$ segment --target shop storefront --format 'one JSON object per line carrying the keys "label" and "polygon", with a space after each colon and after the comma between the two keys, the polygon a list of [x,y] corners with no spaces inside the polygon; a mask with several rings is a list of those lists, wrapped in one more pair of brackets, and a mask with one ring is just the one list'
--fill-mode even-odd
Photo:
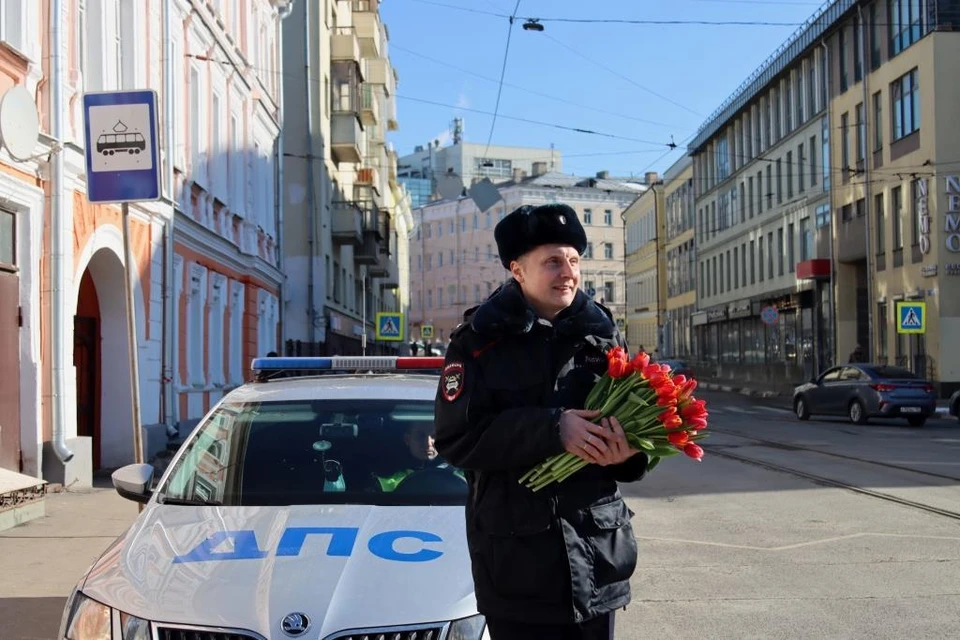
{"label": "shop storefront", "polygon": [[793,384],[807,380],[823,367],[823,352],[833,348],[827,339],[829,323],[818,309],[829,308],[828,300],[821,305],[816,304],[814,289],[759,299],[742,300],[696,312],[692,316],[698,365],[701,375],[739,382],[760,381],[775,384]]}

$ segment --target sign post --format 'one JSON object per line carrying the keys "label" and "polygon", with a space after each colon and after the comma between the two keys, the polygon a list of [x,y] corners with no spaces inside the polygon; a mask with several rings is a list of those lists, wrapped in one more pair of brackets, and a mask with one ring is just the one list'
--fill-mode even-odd
{"label": "sign post", "polygon": [[87,197],[91,203],[121,203],[125,271],[125,290],[128,340],[130,359],[133,430],[135,462],[143,464],[143,455],[140,407],[139,373],[133,288],[133,280],[137,275],[134,256],[130,242],[129,203],[160,200],[161,194],[158,143],[157,94],[151,90],[88,93],[83,95]]}

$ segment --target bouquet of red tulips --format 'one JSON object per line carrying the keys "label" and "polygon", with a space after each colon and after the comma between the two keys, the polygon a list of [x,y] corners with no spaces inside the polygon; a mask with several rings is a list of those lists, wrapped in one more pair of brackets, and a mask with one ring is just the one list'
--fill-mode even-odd
{"label": "bouquet of red tulips", "polygon": [[[668,365],[651,363],[648,355],[642,351],[631,360],[623,348],[615,347],[607,353],[608,369],[588,395],[584,409],[599,410],[601,414],[593,421],[598,423],[605,417],[615,417],[620,423],[630,446],[647,454],[650,459],[647,468],[648,473],[664,458],[682,453],[698,461],[703,457],[703,450],[696,442],[707,436],[701,432],[707,427],[706,403],[692,395],[698,384],[695,379],[673,374]],[[590,463],[568,452],[548,458],[521,477],[520,482],[535,492],[553,483],[563,481]]]}

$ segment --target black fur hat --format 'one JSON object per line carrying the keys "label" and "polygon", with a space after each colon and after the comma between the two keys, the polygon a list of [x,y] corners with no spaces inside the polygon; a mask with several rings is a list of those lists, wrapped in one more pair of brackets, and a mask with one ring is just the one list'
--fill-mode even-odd
{"label": "black fur hat", "polygon": [[537,206],[525,205],[514,210],[496,225],[494,233],[500,259],[504,268],[509,269],[510,263],[537,246],[548,244],[561,244],[573,246],[582,256],[587,246],[586,234],[573,208],[563,203],[553,203]]}

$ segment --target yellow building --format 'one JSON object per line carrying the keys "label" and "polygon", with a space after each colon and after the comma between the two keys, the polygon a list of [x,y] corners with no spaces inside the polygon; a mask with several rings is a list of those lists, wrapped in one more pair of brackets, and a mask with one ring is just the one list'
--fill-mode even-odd
{"label": "yellow building", "polygon": [[[960,334],[960,264],[960,213],[960,183],[956,161],[960,154],[960,131],[956,126],[956,106],[960,98],[956,61],[960,59],[960,36],[927,19],[938,17],[934,10],[909,22],[888,21],[888,15],[903,15],[909,8],[907,1],[885,0],[848,13],[838,22],[828,42],[832,60],[829,83],[831,128],[836,134],[831,146],[835,281],[837,296],[837,358],[843,363],[858,343],[869,360],[902,366],[939,382],[942,397],[960,388],[960,352],[955,348]],[[898,301],[922,304],[917,333],[899,333]]]}
{"label": "yellow building", "polygon": [[666,309],[667,285],[665,260],[666,228],[664,185],[655,174],[648,174],[646,182],[649,187],[623,213],[626,235],[625,264],[627,297],[627,319],[626,338],[631,354],[643,349],[649,353],[661,354],[663,315]]}
{"label": "yellow building", "polygon": [[695,216],[692,157],[684,156],[665,172],[663,183],[665,219],[665,245],[661,264],[665,270],[666,290],[665,311],[662,318],[662,339],[659,349],[663,357],[678,358],[689,358],[693,352],[693,336],[691,319],[696,303],[696,275]]}

